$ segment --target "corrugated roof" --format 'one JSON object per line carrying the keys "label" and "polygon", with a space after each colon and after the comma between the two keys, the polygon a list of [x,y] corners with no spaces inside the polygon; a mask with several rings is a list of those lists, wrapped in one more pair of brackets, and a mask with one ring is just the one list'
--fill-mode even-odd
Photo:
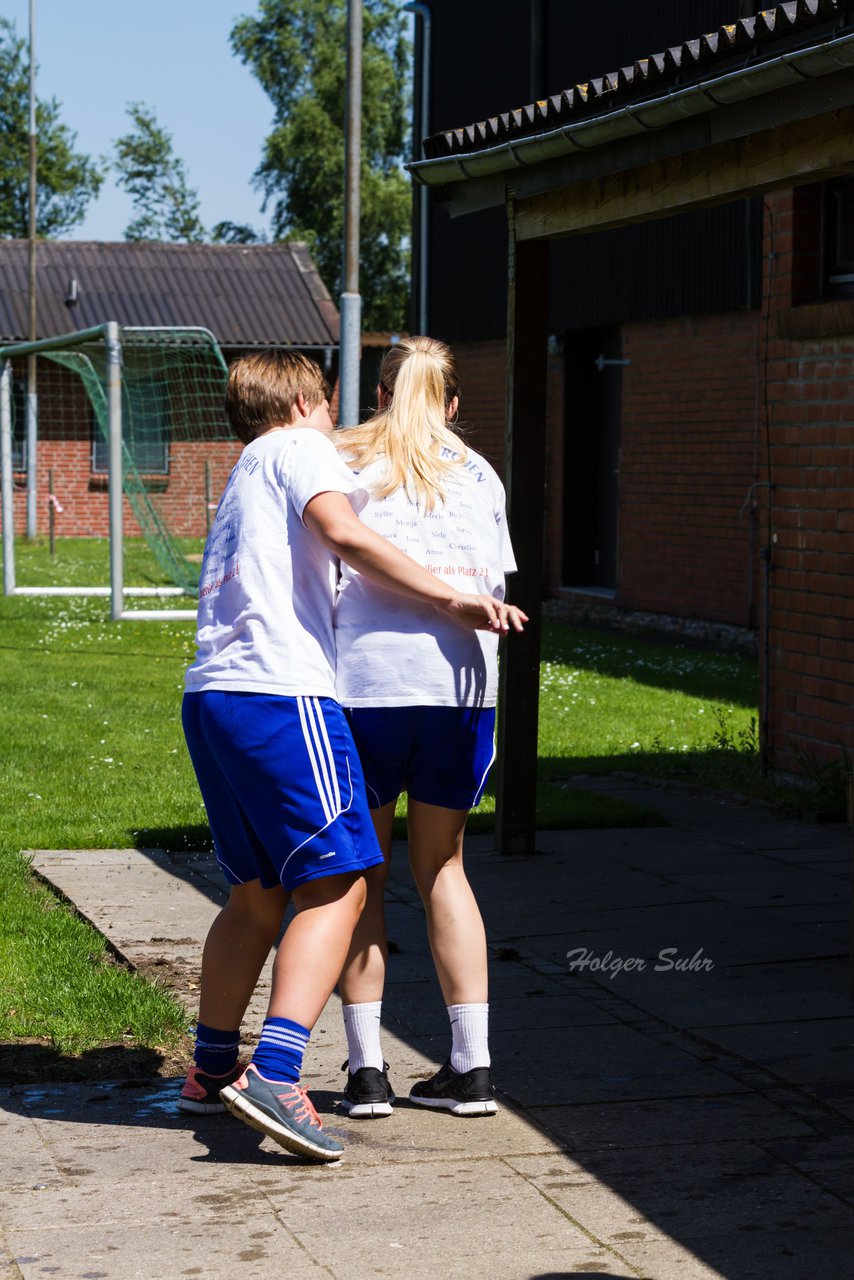
{"label": "corrugated roof", "polygon": [[[854,8],[854,0],[793,0],[662,51],[638,59],[634,63],[576,85],[541,100],[463,127],[439,131],[424,141],[424,151],[427,161],[471,154],[612,112],[650,92],[665,93],[669,85],[675,88],[730,65],[744,67],[774,55],[801,36],[815,35],[813,28],[839,20]],[[417,172],[424,161],[408,166]],[[829,33],[838,35],[838,29],[830,28]]]}
{"label": "corrugated roof", "polygon": [[[338,345],[339,334],[338,312],[304,244],[252,245],[218,245],[39,241],[37,248],[38,294],[38,337],[50,337],[114,320],[126,326],[201,326],[211,329],[221,346],[288,345],[306,347]],[[27,241],[0,239],[0,339],[19,339],[27,336]],[[78,305],[69,308],[64,302],[71,280],[77,280]]]}

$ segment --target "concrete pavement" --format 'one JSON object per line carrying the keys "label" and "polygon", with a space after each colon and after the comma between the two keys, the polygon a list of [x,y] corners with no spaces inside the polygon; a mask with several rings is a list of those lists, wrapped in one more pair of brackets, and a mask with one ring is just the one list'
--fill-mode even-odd
{"label": "concrete pavement", "polygon": [[[849,1274],[854,1227],[854,1014],[846,986],[851,842],[850,830],[782,820],[751,808],[614,779],[583,782],[656,808],[670,825],[657,829],[542,833],[533,858],[498,858],[483,838],[471,839],[468,859],[490,938],[493,1071],[503,1107],[496,1118],[464,1120],[399,1104],[389,1120],[353,1121],[336,1111],[346,1050],[337,1000],[331,1002],[309,1044],[306,1081],[325,1121],[348,1147],[340,1166],[305,1165],[228,1116],[193,1118],[174,1111],[181,1079],[13,1087],[2,1092],[4,1142],[0,1146],[0,1218],[7,1280],[53,1276],[105,1280],[336,1278],[551,1280],[568,1275],[683,1280],[814,1279]],[[34,865],[144,971],[167,960],[189,1009],[193,1010],[202,940],[224,892],[211,856],[122,850],[37,853]],[[398,1094],[447,1057],[447,1022],[426,946],[422,915],[400,851],[388,901],[393,943],[385,1013],[385,1050]],[[267,998],[261,989],[246,1024],[258,1030]]]}

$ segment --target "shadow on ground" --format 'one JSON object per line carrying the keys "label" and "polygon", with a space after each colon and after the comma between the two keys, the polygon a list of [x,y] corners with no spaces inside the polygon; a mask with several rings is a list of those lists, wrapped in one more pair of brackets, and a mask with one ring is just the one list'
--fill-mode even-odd
{"label": "shadow on ground", "polygon": [[[669,827],[539,833],[537,857],[498,857],[485,837],[473,837],[467,864],[486,924],[490,952],[492,1068],[507,1119],[467,1121],[398,1109],[395,1118],[348,1133],[354,1177],[373,1187],[415,1161],[427,1195],[439,1194],[439,1177],[465,1179],[469,1196],[489,1196],[497,1178],[514,1204],[529,1195],[603,1245],[599,1275],[805,1280],[848,1273],[854,1226],[854,1085],[851,1070],[854,1017],[848,993],[849,831],[789,821],[724,800],[605,779],[584,781],[627,803],[660,807]],[[426,942],[421,909],[399,848],[389,881],[388,930],[394,942],[384,1013],[394,1050],[391,1079],[402,1095],[425,1062],[441,1063],[449,1046],[448,1026]],[[187,1125],[173,1110],[181,1080],[12,1090],[12,1105],[28,1116],[62,1113],[62,1119],[155,1128],[158,1158],[169,1152],[170,1131]],[[223,900],[223,887],[211,855],[181,851],[151,850],[136,871],[139,885],[161,878],[165,903],[182,880],[215,905]],[[269,1150],[251,1131],[204,1116],[191,1129],[205,1163],[281,1166],[291,1158]],[[321,1064],[315,1101],[334,1132],[342,1037],[337,1017],[312,1041],[313,1062]],[[534,1271],[536,1254],[524,1274],[538,1280],[595,1272],[579,1258],[580,1272]],[[184,912],[174,925],[176,941],[189,931]]]}

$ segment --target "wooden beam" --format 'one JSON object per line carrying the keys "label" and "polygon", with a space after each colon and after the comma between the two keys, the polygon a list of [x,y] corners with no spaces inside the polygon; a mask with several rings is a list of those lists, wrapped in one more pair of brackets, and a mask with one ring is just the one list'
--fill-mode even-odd
{"label": "wooden beam", "polygon": [[501,663],[498,719],[497,842],[500,853],[533,853],[535,843],[540,641],[544,570],[545,473],[549,287],[549,251],[547,242],[518,244],[515,239],[511,205],[508,283],[508,364],[505,472],[509,525],[519,571],[510,578],[509,598],[520,605],[531,618],[523,634],[511,634],[504,643]]}
{"label": "wooden beam", "polygon": [[516,201],[516,237],[521,242],[618,227],[842,174],[854,169],[854,106],[662,159],[621,172]]}

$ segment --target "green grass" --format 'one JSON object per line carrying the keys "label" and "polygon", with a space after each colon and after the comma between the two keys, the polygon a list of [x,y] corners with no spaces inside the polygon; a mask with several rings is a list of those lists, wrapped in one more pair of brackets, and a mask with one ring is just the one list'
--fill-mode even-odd
{"label": "green grass", "polygon": [[707,785],[740,785],[751,792],[759,782],[757,726],[758,671],[756,659],[745,656],[545,623],[541,675],[540,755],[542,772],[547,779],[573,773],[611,772],[617,769],[688,780]]}
{"label": "green grass", "polygon": [[[23,587],[54,586],[108,586],[110,581],[109,542],[104,538],[59,538],[56,544],[56,554],[51,558],[45,539],[31,543],[18,539],[15,550],[16,570],[16,585]],[[158,565],[147,543],[141,538],[125,540],[124,565],[124,582],[126,586],[150,586],[167,584],[168,580]],[[203,539],[174,539],[177,550],[186,555],[200,554],[203,548]]]}
{"label": "green grass", "polygon": [[[187,1019],[169,995],[110,961],[102,939],[29,875],[20,849],[158,846],[174,849],[203,847],[209,840],[203,809],[182,738],[179,716],[183,673],[194,651],[192,623],[110,622],[105,599],[16,597],[0,600],[3,698],[0,706],[0,868],[5,891],[0,904],[0,1037],[46,1038],[63,1053],[108,1043],[174,1047]],[[547,623],[544,631],[538,811],[542,826],[605,826],[655,823],[656,813],[566,788],[572,775],[623,769],[760,793],[755,742],[756,663],[747,659]],[[68,540],[52,563],[43,545],[18,545],[18,582],[106,583],[106,543]],[[161,581],[156,570],[141,568],[148,554],[132,543],[127,548],[127,582]],[[474,829],[491,826],[495,798],[489,794],[472,821]]]}
{"label": "green grass", "polygon": [[112,960],[102,936],[79,919],[29,874],[23,859],[12,857],[7,847],[2,858],[4,890],[0,913],[0,1036],[4,1038],[48,1038],[58,1054],[75,1054],[104,1043],[176,1048],[186,1028],[187,1016],[166,991],[151,985]]}
{"label": "green grass", "polygon": [[[109,623],[107,600],[14,597],[0,602],[3,698],[0,713],[0,868],[4,889],[0,904],[0,1036],[48,1042],[45,1069],[60,1076],[68,1072],[67,1058],[104,1045],[122,1045],[152,1070],[163,1057],[180,1056],[188,1020],[182,1007],[165,991],[113,961],[102,937],[31,875],[19,851],[35,848],[117,847],[158,842],[139,830],[144,814],[188,827],[200,844],[206,830],[177,720],[182,672],[192,650],[192,624]],[[28,585],[100,585],[108,582],[108,549],[105,541],[62,540],[52,561],[42,543],[17,547],[17,582]],[[139,585],[163,581],[145,549],[131,542],[126,560],[126,580]],[[130,1056],[126,1052],[117,1071],[127,1070]]]}

